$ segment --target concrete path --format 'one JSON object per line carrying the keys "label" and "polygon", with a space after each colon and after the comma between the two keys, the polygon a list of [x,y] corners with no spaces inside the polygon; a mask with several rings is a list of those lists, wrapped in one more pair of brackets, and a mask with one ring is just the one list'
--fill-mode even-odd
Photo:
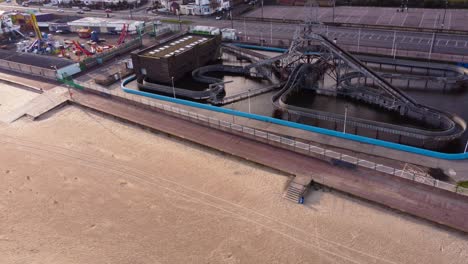
{"label": "concrete path", "polygon": [[57,87],[44,92],[39,96],[26,103],[22,106],[14,110],[4,114],[0,116],[0,122],[11,123],[23,116],[28,115],[34,119],[58,106],[65,103],[69,98],[67,90],[62,87],[57,86]]}

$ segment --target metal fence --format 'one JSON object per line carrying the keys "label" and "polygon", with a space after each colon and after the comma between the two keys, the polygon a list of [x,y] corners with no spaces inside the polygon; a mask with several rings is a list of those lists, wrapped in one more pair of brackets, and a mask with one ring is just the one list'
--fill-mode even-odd
{"label": "metal fence", "polygon": [[254,128],[215,118],[178,107],[162,103],[158,100],[142,96],[127,93],[120,90],[112,90],[101,87],[91,82],[82,82],[74,81],[78,85],[97,92],[116,98],[124,99],[147,107],[151,109],[183,119],[242,136],[266,143],[272,145],[281,147],[295,152],[328,161],[335,162],[337,161],[348,166],[362,167],[368,169],[402,178],[460,194],[464,195],[468,195],[468,189],[449,183],[432,178],[426,173],[395,168],[363,159],[311,144],[306,143]]}
{"label": "metal fence", "polygon": [[[374,47],[370,47],[362,45],[351,45],[339,43],[340,47],[347,51],[368,54],[374,54],[395,57],[402,57],[425,60],[434,60],[447,61],[459,63],[468,63],[468,56],[461,55],[437,53],[426,51],[415,51],[402,49],[398,49]],[[255,36],[240,34],[238,41],[243,43],[262,46],[285,47],[289,47],[291,43],[292,39],[271,37],[267,34],[261,36]]]}

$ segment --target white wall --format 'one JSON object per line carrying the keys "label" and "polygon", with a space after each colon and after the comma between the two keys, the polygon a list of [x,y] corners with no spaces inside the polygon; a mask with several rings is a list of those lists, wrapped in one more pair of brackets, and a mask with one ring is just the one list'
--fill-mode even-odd
{"label": "white wall", "polygon": [[81,70],[79,64],[80,63],[75,63],[59,69],[57,71],[57,76],[58,78],[62,78],[63,74],[66,74],[67,76],[71,76],[75,74],[80,72]]}

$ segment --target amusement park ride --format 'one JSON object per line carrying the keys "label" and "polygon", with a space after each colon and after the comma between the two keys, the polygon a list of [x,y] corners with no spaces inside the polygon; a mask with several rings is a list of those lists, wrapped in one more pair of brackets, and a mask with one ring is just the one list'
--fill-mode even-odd
{"label": "amusement park ride", "polygon": [[[120,35],[117,41],[116,45],[108,45],[102,46],[98,44],[103,41],[99,39],[98,33],[87,28],[84,28],[77,31],[78,37],[85,39],[90,38],[88,49],[77,40],[70,40],[60,41],[53,38],[52,34],[48,34],[41,32],[34,13],[19,13],[14,15],[13,15],[17,25],[13,24],[11,16],[6,15],[1,17],[1,29],[4,36],[6,32],[11,36],[16,36],[25,40],[17,42],[17,51],[24,52],[29,52],[39,54],[57,54],[61,57],[70,57],[69,52],[71,52],[76,55],[79,60],[82,55],[87,57],[113,48],[124,43],[129,34],[128,31],[128,26],[124,24],[120,31]],[[33,30],[34,40],[31,40],[19,31],[20,27]]]}

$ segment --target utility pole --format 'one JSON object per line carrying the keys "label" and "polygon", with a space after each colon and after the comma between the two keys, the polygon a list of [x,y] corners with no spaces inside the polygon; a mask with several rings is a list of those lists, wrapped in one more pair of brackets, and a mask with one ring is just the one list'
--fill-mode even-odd
{"label": "utility pole", "polygon": [[428,58],[428,60],[431,60],[431,56],[433,51],[436,35],[435,31],[433,34],[433,35],[430,48]]}
{"label": "utility pole", "polygon": [[395,44],[396,40],[396,31],[394,31],[394,35],[392,47],[392,54],[396,54],[395,48],[396,46],[395,47],[396,43]]}
{"label": "utility pole", "polygon": [[248,95],[248,109],[249,113],[251,113],[251,109],[250,96],[250,90],[247,91]]}
{"label": "utility pole", "polygon": [[273,44],[272,31],[273,31],[272,22],[270,22],[270,42],[272,46]]}
{"label": "utility pole", "polygon": [[231,28],[234,29],[233,19],[232,14],[232,9],[230,9],[229,13],[230,11],[229,15],[230,13],[231,23]]}
{"label": "utility pole", "polygon": [[348,105],[345,105],[345,112],[344,121],[343,134],[346,134],[346,127],[347,119]]}
{"label": "utility pole", "polygon": [[244,16],[243,26],[244,24],[244,42],[247,41],[246,27],[245,18]]}
{"label": "utility pole", "polygon": [[173,97],[176,98],[175,89],[174,81],[174,77],[173,76],[171,77],[173,92]]}
{"label": "utility pole", "polygon": [[359,28],[358,35],[358,46],[357,51],[359,54],[360,48],[360,40],[361,32],[361,28]]}
{"label": "utility pole", "polygon": [[336,0],[332,0],[333,2],[332,17],[333,21],[332,19],[333,24],[335,21],[335,14]]}
{"label": "utility pole", "polygon": [[448,6],[448,0],[445,0],[445,5],[443,19],[442,24],[442,28],[444,28],[446,15],[447,10]]}
{"label": "utility pole", "polygon": [[261,18],[262,22],[264,18],[263,5],[263,0],[261,0]]}

